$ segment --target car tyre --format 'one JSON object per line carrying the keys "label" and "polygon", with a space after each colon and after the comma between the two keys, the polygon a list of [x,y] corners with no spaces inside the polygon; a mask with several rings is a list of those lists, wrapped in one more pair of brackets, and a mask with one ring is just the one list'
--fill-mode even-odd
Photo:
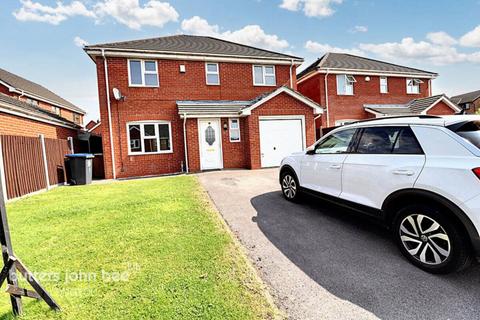
{"label": "car tyre", "polygon": [[394,223],[393,231],[396,242],[403,255],[412,263],[418,267],[428,272],[438,274],[444,274],[459,271],[467,267],[471,261],[471,256],[469,247],[469,243],[464,236],[464,231],[459,227],[455,221],[448,216],[448,212],[430,205],[425,205],[411,205],[399,210]]}
{"label": "car tyre", "polygon": [[281,173],[281,187],[282,193],[286,200],[294,202],[297,202],[300,198],[299,182],[295,174],[293,174],[291,170],[287,170]]}

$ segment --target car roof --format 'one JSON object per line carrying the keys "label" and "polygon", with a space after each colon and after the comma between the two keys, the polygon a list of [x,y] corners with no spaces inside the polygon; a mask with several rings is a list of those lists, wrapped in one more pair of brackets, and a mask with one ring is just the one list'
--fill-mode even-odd
{"label": "car roof", "polygon": [[371,119],[360,121],[347,125],[343,126],[342,128],[350,128],[370,126],[391,125],[424,125],[443,126],[443,127],[452,125],[458,123],[468,121],[480,121],[480,115],[448,115],[444,116],[422,115],[417,116],[408,116],[386,117]]}

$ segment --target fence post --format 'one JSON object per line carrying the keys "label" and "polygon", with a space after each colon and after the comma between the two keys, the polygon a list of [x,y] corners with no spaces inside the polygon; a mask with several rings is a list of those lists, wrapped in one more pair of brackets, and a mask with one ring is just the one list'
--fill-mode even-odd
{"label": "fence post", "polygon": [[3,158],[3,144],[2,142],[3,136],[0,135],[0,175],[2,190],[3,195],[5,200],[8,200],[7,187],[6,185],[5,170]]}
{"label": "fence post", "polygon": [[50,188],[49,176],[47,159],[45,143],[45,139],[43,134],[40,134],[39,136],[41,144],[42,150],[42,156],[44,164],[45,174],[47,190],[51,189]]}
{"label": "fence post", "polygon": [[74,150],[73,137],[67,137],[67,141],[69,142],[71,154],[75,153],[74,152]]}

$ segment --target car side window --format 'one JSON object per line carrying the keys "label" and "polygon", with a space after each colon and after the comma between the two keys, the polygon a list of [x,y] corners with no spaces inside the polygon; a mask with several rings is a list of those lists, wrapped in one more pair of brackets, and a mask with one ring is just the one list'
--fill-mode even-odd
{"label": "car side window", "polygon": [[356,152],[362,154],[421,154],[423,153],[412,131],[409,127],[372,127],[363,129],[359,141]]}
{"label": "car side window", "polygon": [[315,154],[329,154],[346,153],[356,130],[357,129],[347,129],[333,133],[317,144],[315,148]]}

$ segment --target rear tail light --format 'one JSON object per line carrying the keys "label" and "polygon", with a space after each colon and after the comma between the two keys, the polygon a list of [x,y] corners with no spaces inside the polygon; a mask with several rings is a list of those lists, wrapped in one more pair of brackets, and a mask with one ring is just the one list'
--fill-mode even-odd
{"label": "rear tail light", "polygon": [[473,171],[473,172],[477,177],[478,178],[480,179],[480,167],[478,167],[471,170]]}

